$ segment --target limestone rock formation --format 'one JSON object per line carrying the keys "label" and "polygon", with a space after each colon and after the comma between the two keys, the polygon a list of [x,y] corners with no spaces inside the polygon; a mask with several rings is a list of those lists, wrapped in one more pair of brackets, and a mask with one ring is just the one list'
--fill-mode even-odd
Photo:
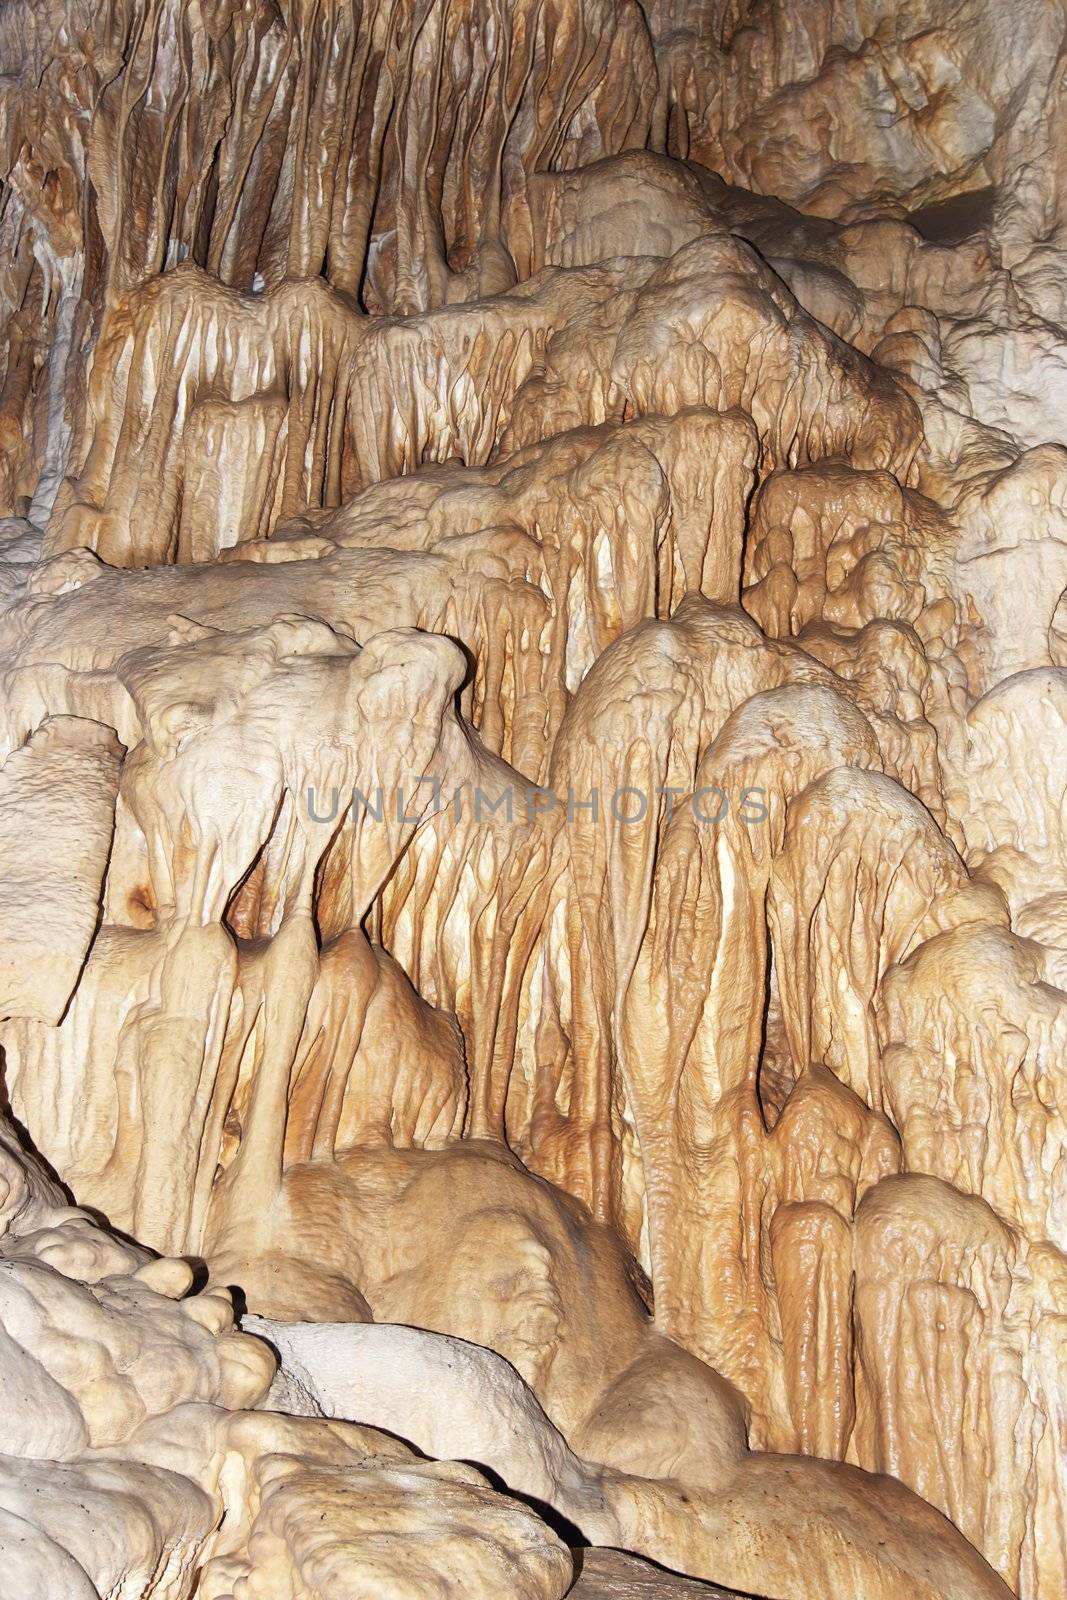
{"label": "limestone rock formation", "polygon": [[446,1600],[755,1596],[772,1600],[1067,1600],[1067,5],[1061,0],[254,0],[8,1],[0,32],[0,1600]]}

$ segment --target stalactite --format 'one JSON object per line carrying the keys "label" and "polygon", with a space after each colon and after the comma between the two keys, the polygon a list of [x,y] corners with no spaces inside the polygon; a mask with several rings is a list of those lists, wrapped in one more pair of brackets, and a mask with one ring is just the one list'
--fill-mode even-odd
{"label": "stalactite", "polygon": [[795,1600],[1067,1600],[1064,1416],[1067,1286],[1067,727],[1067,284],[1062,183],[1067,12],[1061,0],[915,0],[907,8],[810,0],[12,0],[0,10],[0,1473],[0,1590],[14,1600],[313,1600],[731,1594]]}

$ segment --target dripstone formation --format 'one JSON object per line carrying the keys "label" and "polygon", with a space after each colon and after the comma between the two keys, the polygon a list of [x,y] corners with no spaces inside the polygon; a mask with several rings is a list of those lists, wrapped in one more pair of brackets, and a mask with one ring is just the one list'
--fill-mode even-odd
{"label": "dripstone formation", "polygon": [[0,29],[0,1600],[714,1600],[1067,1600],[1067,3],[1059,0],[5,0]]}

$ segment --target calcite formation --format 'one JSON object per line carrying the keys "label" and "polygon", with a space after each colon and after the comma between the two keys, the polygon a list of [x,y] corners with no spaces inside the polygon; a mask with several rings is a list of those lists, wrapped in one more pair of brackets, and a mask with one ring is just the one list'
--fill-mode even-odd
{"label": "calcite formation", "polygon": [[1067,1600],[1067,3],[1055,0],[53,0],[7,0],[0,33],[0,1600],[662,1600],[719,1593],[791,1600]]}

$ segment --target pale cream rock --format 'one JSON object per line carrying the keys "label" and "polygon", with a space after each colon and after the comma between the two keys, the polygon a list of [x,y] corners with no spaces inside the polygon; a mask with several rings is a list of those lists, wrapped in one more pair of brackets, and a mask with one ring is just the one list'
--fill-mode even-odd
{"label": "pale cream rock", "polygon": [[[99,723],[59,716],[44,723],[27,744],[10,754],[0,771],[0,1015],[58,1024],[76,985],[97,925],[99,901],[111,844],[121,747],[112,731]],[[26,915],[30,902],[37,908],[32,919]],[[56,872],[57,862],[64,862],[62,875]]]}
{"label": "pale cream rock", "polygon": [[1064,1410],[1067,1202],[1062,1064],[1067,996],[1067,587],[1063,352],[1067,345],[1063,0],[391,0],[230,5],[11,0],[0,13],[0,1021],[5,1121],[0,1134],[0,1533],[13,1600],[324,1600],[329,1595],[562,1597],[573,1568],[552,1516],[594,1541],[575,1594],[648,1592],[626,1556],[769,1600],[1067,1600]]}

